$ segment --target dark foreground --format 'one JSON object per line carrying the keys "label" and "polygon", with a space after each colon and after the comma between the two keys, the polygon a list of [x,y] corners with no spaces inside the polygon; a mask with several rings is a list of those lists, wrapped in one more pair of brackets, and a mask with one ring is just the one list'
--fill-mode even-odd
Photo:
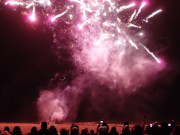
{"label": "dark foreground", "polygon": [[[25,134],[32,135],[180,135],[180,127],[176,125],[175,121],[168,123],[165,122],[161,123],[154,123],[150,124],[150,123],[147,124],[143,123],[129,124],[128,122],[120,123],[110,123],[88,122],[74,123],[74,125],[71,124],[73,123],[68,123],[58,124],[48,123],[44,122],[43,124],[39,123],[40,124],[30,123],[0,123],[0,135],[12,135],[10,134],[17,135],[27,135]],[[47,123],[47,128],[46,126]]]}

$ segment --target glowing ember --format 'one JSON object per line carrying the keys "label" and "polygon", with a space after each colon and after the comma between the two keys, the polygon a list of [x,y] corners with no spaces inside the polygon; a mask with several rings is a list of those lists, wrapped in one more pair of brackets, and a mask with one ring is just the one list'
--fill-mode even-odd
{"label": "glowing ember", "polygon": [[31,16],[30,14],[29,18],[31,21],[36,21],[35,12],[35,6],[33,6],[33,10]]}

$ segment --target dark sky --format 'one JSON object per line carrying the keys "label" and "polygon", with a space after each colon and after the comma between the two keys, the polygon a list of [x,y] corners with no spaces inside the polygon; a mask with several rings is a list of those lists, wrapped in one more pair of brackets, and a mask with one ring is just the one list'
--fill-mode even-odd
{"label": "dark sky", "polygon": [[[4,7],[1,2],[0,9],[0,79],[1,77],[0,86],[0,121],[37,121],[36,108],[36,101],[39,95],[40,88],[47,88],[48,82],[58,70],[65,67],[58,65],[57,58],[51,48],[53,42],[52,33],[46,25],[39,22],[32,27],[32,24],[25,21],[24,16],[19,13],[19,11],[13,11],[12,9]],[[162,7],[164,11],[159,20],[151,23],[149,29],[152,29],[153,37],[164,49],[160,50],[159,54],[167,60],[168,68],[160,74],[162,74],[158,81],[148,88],[147,95],[158,95],[159,101],[158,99],[156,104],[154,101],[148,103],[154,110],[152,111],[157,111],[155,118],[163,119],[165,120],[174,118],[180,120],[180,107],[179,109],[180,101],[180,63],[180,51],[179,36],[180,26],[179,28],[180,21],[178,1],[160,0],[153,0],[152,3],[158,7]],[[136,95],[132,95],[131,99],[137,99]]]}

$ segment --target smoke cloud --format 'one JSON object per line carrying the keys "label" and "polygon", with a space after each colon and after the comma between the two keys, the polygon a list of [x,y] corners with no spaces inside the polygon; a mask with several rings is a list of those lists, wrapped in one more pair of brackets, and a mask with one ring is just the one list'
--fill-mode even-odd
{"label": "smoke cloud", "polygon": [[[53,121],[58,121],[58,122],[66,120],[72,121],[81,120],[92,120],[105,118],[107,119],[126,118],[128,108],[127,101],[129,105],[129,95],[130,95],[138,91],[138,89],[144,87],[152,82],[160,71],[164,68],[162,65],[156,63],[152,58],[148,56],[143,49],[137,50],[130,46],[127,41],[122,38],[121,42],[119,46],[114,45],[114,39],[109,39],[98,44],[96,44],[93,42],[97,35],[87,32],[83,32],[76,35],[74,35],[78,43],[76,47],[68,47],[67,52],[71,52],[73,63],[76,68],[76,72],[81,71],[82,73],[77,75],[71,82],[68,86],[62,87],[60,80],[53,89],[49,90],[45,90],[41,92],[38,101],[38,105],[40,117],[42,120]],[[60,33],[55,33],[55,37],[58,44],[59,41],[59,46],[62,46],[63,35]],[[139,113],[132,114],[132,117],[138,118],[143,115],[139,112],[141,111],[133,110]],[[141,107],[143,112],[148,112],[148,108],[141,102]],[[132,106],[134,108],[140,105],[136,105]],[[59,55],[61,61],[62,57]],[[130,112],[129,111],[128,115],[132,113]]]}
{"label": "smoke cloud", "polygon": [[[127,28],[124,23],[119,23],[120,32],[117,34],[115,27],[110,27],[106,28],[102,26],[103,19],[99,17],[93,20],[89,20],[89,22],[85,29],[79,30],[75,25],[59,24],[53,29],[54,33],[55,50],[61,64],[65,62],[69,66],[73,66],[73,71],[76,75],[70,80],[68,84],[62,84],[62,79],[58,79],[54,87],[47,90],[42,91],[38,100],[38,106],[40,118],[43,120],[58,121],[84,121],[102,119],[107,119],[112,120],[126,118],[130,116],[133,118],[138,118],[142,117],[143,113],[149,113],[149,108],[133,94],[139,92],[139,90],[148,85],[156,78],[158,73],[164,69],[164,64],[159,64],[147,53],[139,42],[140,38]],[[129,43],[129,39],[131,39],[139,46],[135,47]],[[58,77],[64,75],[65,71],[58,73]],[[138,101],[137,105],[134,101]],[[132,111],[128,111],[130,107]]]}

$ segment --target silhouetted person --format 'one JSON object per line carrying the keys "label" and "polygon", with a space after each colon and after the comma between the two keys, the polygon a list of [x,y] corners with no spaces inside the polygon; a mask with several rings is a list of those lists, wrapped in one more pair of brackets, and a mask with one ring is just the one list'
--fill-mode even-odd
{"label": "silhouetted person", "polygon": [[155,122],[152,127],[152,135],[159,135],[160,133],[159,129],[158,124],[159,123]]}
{"label": "silhouetted person", "polygon": [[145,134],[152,135],[152,128],[150,126],[146,126],[145,133]]}
{"label": "silhouetted person", "polygon": [[22,135],[22,134],[21,130],[19,126],[15,126],[13,130],[13,133],[11,134],[16,135]]}
{"label": "silhouetted person", "polygon": [[60,131],[60,135],[68,135],[69,134],[67,130],[65,129],[61,129]]}
{"label": "silhouetted person", "polygon": [[168,127],[168,123],[164,122],[161,123],[160,131],[160,135],[169,135],[170,133],[170,128]]}
{"label": "silhouetted person", "polygon": [[141,130],[143,130],[140,125],[134,125],[136,126],[132,128],[132,130],[131,134],[134,135],[143,135],[143,131]]}
{"label": "silhouetted person", "polygon": [[98,131],[99,135],[108,135],[107,126],[102,126],[98,128]]}
{"label": "silhouetted person", "polygon": [[170,132],[172,132],[173,129],[177,127],[176,122],[175,120],[171,120],[173,121],[169,124],[171,124],[170,128]]}
{"label": "silhouetted person", "polygon": [[174,127],[170,135],[180,135],[180,127],[176,126],[175,129]]}
{"label": "silhouetted person", "polygon": [[74,126],[71,131],[71,135],[79,135],[79,128],[76,126]]}
{"label": "silhouetted person", "polygon": [[124,126],[128,125],[129,127],[129,122],[127,121],[125,121],[123,122]]}
{"label": "silhouetted person", "polygon": [[82,128],[81,135],[89,135],[88,130],[87,128],[83,129]]}
{"label": "silhouetted person", "polygon": [[31,132],[26,135],[37,135],[37,128],[36,127],[32,127],[31,130]]}
{"label": "silhouetted person", "polygon": [[55,126],[51,126],[49,129],[50,134],[53,135],[58,135],[57,128],[56,130]]}
{"label": "silhouetted person", "polygon": [[124,125],[123,129],[122,130],[122,134],[120,135],[130,135],[131,133],[129,127],[129,125]]}
{"label": "silhouetted person", "polygon": [[10,131],[9,127],[7,125],[2,132],[1,135],[11,135],[12,133]]}
{"label": "silhouetted person", "polygon": [[94,130],[91,129],[90,131],[90,135],[95,135]]}
{"label": "silhouetted person", "polygon": [[102,126],[105,127],[107,127],[107,134],[109,131],[109,127],[107,123],[105,122],[103,122]]}
{"label": "silhouetted person", "polygon": [[41,124],[41,128],[38,132],[37,135],[50,135],[49,129],[48,131],[47,128],[47,122],[42,122]]}
{"label": "silhouetted person", "polygon": [[111,130],[109,134],[110,135],[118,135],[118,133],[115,126],[114,125],[111,129]]}
{"label": "silhouetted person", "polygon": [[72,133],[72,128],[74,127],[74,123],[72,123],[70,130]]}
{"label": "silhouetted person", "polygon": [[11,135],[12,133],[10,131],[9,127],[7,125],[4,129],[4,131],[8,131]]}

